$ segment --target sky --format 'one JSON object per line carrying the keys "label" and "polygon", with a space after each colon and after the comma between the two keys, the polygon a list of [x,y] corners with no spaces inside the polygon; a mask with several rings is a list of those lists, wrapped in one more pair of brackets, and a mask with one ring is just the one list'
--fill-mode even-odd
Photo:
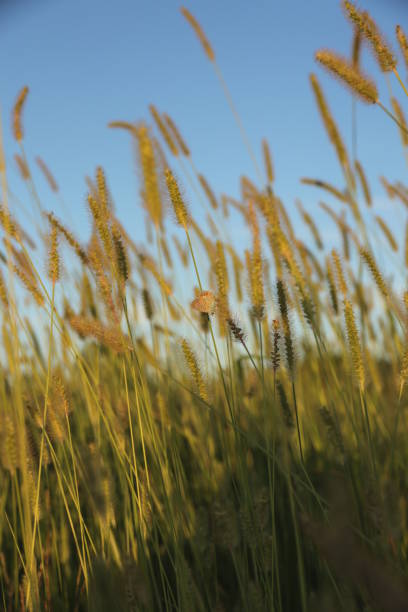
{"label": "sky", "polygon": [[[151,120],[147,106],[152,103],[173,117],[191,150],[195,166],[206,176],[217,195],[225,193],[238,197],[240,175],[245,174],[257,182],[254,168],[212,66],[174,0],[103,0],[17,0],[0,2],[0,105],[10,185],[28,211],[25,222],[33,223],[37,213],[20,181],[13,156],[18,150],[11,133],[11,111],[18,92],[24,84],[31,88],[24,111],[25,147],[29,163],[40,154],[56,177],[67,209],[64,213],[40,174],[33,174],[44,208],[55,211],[85,238],[91,229],[86,207],[86,175],[93,176],[98,164],[104,168],[120,219],[136,241],[143,238],[143,217],[129,136],[124,132],[106,128],[111,120]],[[341,85],[324,73],[314,60],[314,52],[323,46],[349,56],[353,34],[337,0],[248,1],[240,0],[185,0],[184,4],[200,22],[215,51],[217,61],[261,165],[261,139],[267,138],[272,152],[276,176],[276,192],[292,212],[298,197],[328,233],[335,230],[317,207],[322,194],[298,181],[304,176],[326,179],[342,188],[341,173],[316,108],[308,77],[312,71],[317,74],[348,147],[351,143],[351,98]],[[378,210],[391,225],[402,219],[396,203],[388,203],[377,176],[404,180],[406,165],[397,129],[380,109],[357,102],[358,156],[370,179]],[[360,7],[368,9],[396,50],[394,28],[398,22],[408,30],[408,0],[361,0]],[[386,84],[366,48],[363,53],[363,69],[377,81],[381,98],[388,102]],[[186,194],[193,213],[201,218],[200,204],[186,186]],[[229,221],[230,235],[241,235],[237,221]],[[391,78],[391,86],[403,105],[397,82]],[[401,60],[401,75],[407,77]]]}

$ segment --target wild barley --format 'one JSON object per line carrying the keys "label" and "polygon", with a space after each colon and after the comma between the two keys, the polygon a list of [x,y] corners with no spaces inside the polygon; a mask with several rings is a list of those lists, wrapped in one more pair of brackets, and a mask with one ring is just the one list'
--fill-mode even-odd
{"label": "wild barley", "polygon": [[13,129],[14,137],[19,143],[23,138],[23,133],[22,120],[21,122],[23,108],[28,94],[29,93],[29,89],[26,85],[20,92],[15,103],[13,111]]}
{"label": "wild barley", "polygon": [[390,246],[393,251],[396,252],[398,251],[398,244],[395,239],[390,229],[386,223],[380,216],[376,215],[375,219],[377,223],[380,227]]}
{"label": "wild barley", "polygon": [[57,193],[59,189],[55,179],[48,167],[42,159],[41,157],[37,156],[35,160],[38,166],[42,172],[47,181],[50,188],[54,193]]}
{"label": "wild barley", "polygon": [[374,104],[378,102],[378,93],[375,83],[355,69],[355,67],[347,61],[347,59],[330,51],[324,50],[316,52],[315,57],[317,61],[333,75],[349,88],[351,92],[359,97],[363,102]]}
{"label": "wild barley", "polygon": [[224,250],[222,242],[218,240],[216,243],[216,248],[215,271],[217,282],[217,294],[216,298],[218,318],[219,318],[220,330],[223,335],[225,332],[225,322],[229,316],[229,311],[228,294],[229,284],[228,271],[226,263]]}
{"label": "wild barley", "polygon": [[268,183],[272,184],[274,180],[274,173],[273,168],[272,159],[268,143],[264,138],[262,141],[262,146],[264,161],[266,175]]}
{"label": "wild barley", "polygon": [[178,150],[176,145],[171,135],[168,130],[155,106],[151,104],[149,108],[157,127],[168,147],[174,156],[178,157]]}
{"label": "wild barley", "polygon": [[180,132],[171,117],[164,112],[163,117],[170,131],[180,150],[186,157],[190,157],[190,151],[187,145],[182,137]]}
{"label": "wild barley", "polygon": [[351,357],[353,374],[356,378],[362,391],[364,390],[365,382],[365,376],[359,338],[352,305],[349,299],[345,299],[344,304],[344,312],[346,327],[348,341]]}
{"label": "wild barley", "polygon": [[181,9],[182,14],[189,23],[195,32],[196,35],[202,45],[205,52],[209,60],[213,62],[215,61],[215,55],[213,50],[200,25],[190,12],[183,6]]}
{"label": "wild barley", "polygon": [[352,2],[345,0],[343,4],[346,14],[351,22],[358,28],[364,38],[370,43],[382,71],[386,72],[394,70],[397,62],[395,57],[384,38],[380,33],[375,23],[367,11],[359,11]]}
{"label": "wild barley", "polygon": [[167,168],[165,172],[165,176],[169,195],[178,224],[186,230],[189,222],[189,215],[185,203],[183,199],[177,182],[175,178],[170,169]]}
{"label": "wild barley", "polygon": [[181,347],[187,364],[189,369],[198,391],[200,398],[207,402],[208,399],[207,392],[205,386],[204,380],[195,354],[188,342],[184,338],[181,341]]}

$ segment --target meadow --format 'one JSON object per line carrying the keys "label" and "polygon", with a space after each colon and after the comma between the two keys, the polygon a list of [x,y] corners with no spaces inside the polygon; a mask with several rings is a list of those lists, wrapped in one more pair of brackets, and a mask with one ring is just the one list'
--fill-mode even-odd
{"label": "meadow", "polygon": [[[361,54],[371,50],[383,75],[408,96],[403,75],[408,68],[408,39],[399,25],[391,46],[370,16],[345,0],[343,7],[355,39],[348,59],[330,50],[318,50],[310,83],[328,143],[337,156],[344,183],[336,186],[321,178],[299,177],[312,191],[338,235],[341,249],[329,244],[309,209],[297,203],[303,226],[295,228],[287,208],[276,192],[272,153],[265,139],[253,150],[216,59],[216,53],[197,21],[185,8],[181,11],[214,69],[253,163],[256,182],[242,175],[240,199],[214,193],[210,181],[197,169],[180,127],[170,116],[151,105],[151,122],[111,121],[112,139],[120,129],[128,134],[135,154],[140,187],[140,218],[146,218],[146,240],[142,247],[118,217],[105,172],[100,166],[87,181],[90,236],[83,244],[59,214],[46,209],[38,196],[31,165],[36,164],[58,199],[59,188],[46,162],[26,156],[24,110],[30,99],[28,86],[20,90],[12,114],[17,164],[39,222],[28,231],[13,209],[5,151],[0,143],[1,224],[0,521],[0,604],[3,611],[239,611],[408,611],[408,475],[407,470],[408,290],[402,290],[408,264],[408,230],[402,241],[394,236],[385,218],[377,213],[362,162],[347,148],[319,81],[322,67],[347,88],[357,105],[375,105],[389,116],[389,129],[400,131],[402,156],[408,153],[408,129],[400,103],[393,97],[380,101],[376,83],[360,70]],[[381,178],[390,206],[408,209],[408,186]],[[231,218],[250,229],[251,241],[244,247],[231,239]],[[208,212],[207,227],[195,221],[191,199]],[[178,298],[182,287],[191,295],[187,302]]]}

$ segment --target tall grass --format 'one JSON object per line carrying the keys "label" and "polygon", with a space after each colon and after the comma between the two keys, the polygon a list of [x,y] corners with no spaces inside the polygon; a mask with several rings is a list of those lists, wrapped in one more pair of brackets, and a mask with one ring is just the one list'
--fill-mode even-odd
{"label": "tall grass", "polygon": [[[4,151],[0,150],[2,250],[0,280],[2,346],[0,384],[0,596],[2,610],[271,610],[275,611],[408,610],[408,550],[406,382],[408,378],[408,300],[387,277],[391,268],[399,281],[406,275],[406,248],[377,213],[362,163],[348,151],[316,75],[310,77],[319,112],[341,168],[344,184],[337,187],[321,179],[302,179],[331,199],[321,205],[337,226],[339,242],[328,244],[311,211],[298,204],[302,226],[295,226],[275,190],[272,155],[265,139],[258,148],[265,167],[262,173],[214,56],[215,52],[194,16],[182,9],[222,84],[257,173],[257,184],[242,176],[240,200],[216,193],[198,169],[175,121],[152,105],[153,125],[114,120],[109,127],[127,130],[135,150],[140,180],[140,200],[147,219],[146,245],[142,248],[119,220],[104,171],[99,166],[88,184],[87,206],[93,230],[84,245],[56,212],[48,212],[39,198],[24,147],[23,108],[30,101],[27,86],[19,93],[13,113],[17,167],[41,216],[36,237],[29,236],[13,214]],[[317,59],[364,101],[378,104],[398,125],[406,154],[406,126],[401,107],[391,98],[391,110],[379,101],[375,82],[361,75],[356,44],[350,61],[330,51],[318,52]],[[395,58],[370,16],[345,1],[345,10],[358,32],[356,39],[372,45],[382,71],[395,74],[397,86],[402,85]],[[227,230],[231,218],[249,228],[247,245],[233,244]],[[190,192],[209,213],[208,228],[198,223],[188,202]],[[408,204],[408,187],[382,179],[389,196]],[[43,160],[35,159],[54,195],[59,187]],[[406,61],[407,43],[400,26],[396,34]],[[177,297],[183,291],[191,296],[186,303]]]}

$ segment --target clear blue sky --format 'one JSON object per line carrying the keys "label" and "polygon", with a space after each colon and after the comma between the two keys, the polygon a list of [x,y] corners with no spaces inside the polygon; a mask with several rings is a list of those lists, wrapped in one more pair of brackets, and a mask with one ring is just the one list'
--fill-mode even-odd
{"label": "clear blue sky", "polygon": [[[140,237],[142,215],[128,134],[107,129],[108,121],[147,119],[149,102],[173,116],[191,149],[196,166],[205,174],[215,191],[238,195],[240,174],[244,173],[255,179],[253,168],[211,65],[174,0],[118,0],[114,2],[89,0],[41,0],[37,2],[17,1],[14,9],[6,1],[0,8],[0,64],[1,78],[0,101],[11,186],[28,203],[28,197],[18,184],[13,154],[18,150],[11,137],[10,113],[17,93],[25,83],[31,88],[24,113],[26,151],[31,161],[37,154],[44,158],[55,175],[78,227],[85,230],[90,227],[84,205],[86,190],[84,175],[92,175],[97,164],[104,166],[120,216],[134,236]],[[337,161],[321,125],[308,80],[311,70],[318,74],[330,104],[349,145],[351,132],[351,97],[315,65],[313,55],[319,47],[328,47],[349,55],[352,33],[336,0],[253,1],[233,0],[211,1],[185,0],[185,5],[200,21],[216,52],[217,59],[260,161],[260,141],[266,136],[273,152],[276,175],[276,190],[291,211],[295,198],[299,197],[313,213],[321,194],[298,183],[301,176],[321,177],[342,186]],[[396,128],[379,110],[358,103],[358,155],[373,182],[372,189],[380,204],[385,195],[376,177],[382,173],[391,180],[404,178],[406,168]],[[408,25],[408,6],[396,0],[362,0],[360,4],[371,12],[395,47],[394,24]],[[41,197],[47,209],[58,209],[41,176],[35,177]],[[366,49],[363,62],[367,72],[376,78],[382,93],[387,90]],[[191,195],[191,206],[199,217],[198,205]]]}

